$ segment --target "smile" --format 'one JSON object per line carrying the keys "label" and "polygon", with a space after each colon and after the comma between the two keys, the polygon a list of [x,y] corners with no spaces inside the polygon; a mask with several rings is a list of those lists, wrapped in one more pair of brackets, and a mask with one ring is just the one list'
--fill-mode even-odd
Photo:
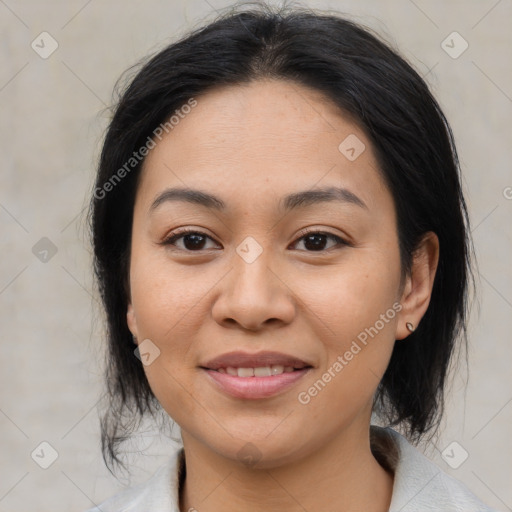
{"label": "smile", "polygon": [[253,368],[245,367],[247,368],[241,367],[242,368],[229,367],[225,368],[221,367],[216,370],[220,373],[227,374],[244,378],[251,377],[267,377],[276,375],[280,375],[284,373],[290,373],[296,370],[291,366],[274,365],[270,366],[266,366]]}
{"label": "smile", "polygon": [[250,353],[238,351],[223,354],[207,361],[199,367],[205,374],[211,385],[218,391],[235,398],[256,400],[273,397],[288,390],[313,369],[313,365],[304,359],[292,355],[269,351]]}

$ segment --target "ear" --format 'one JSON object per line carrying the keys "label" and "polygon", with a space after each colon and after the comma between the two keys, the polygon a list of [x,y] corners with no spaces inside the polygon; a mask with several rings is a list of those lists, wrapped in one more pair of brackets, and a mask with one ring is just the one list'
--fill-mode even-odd
{"label": "ear", "polygon": [[437,235],[430,231],[425,234],[414,253],[410,274],[407,276],[400,302],[403,307],[399,314],[395,339],[400,340],[406,338],[410,333],[405,324],[409,321],[416,329],[429,306],[435,276],[438,264],[439,256],[439,241]]}
{"label": "ear", "polygon": [[134,342],[139,339],[136,318],[132,303],[130,302],[129,302],[127,310],[127,321],[128,327],[132,334],[135,338]]}

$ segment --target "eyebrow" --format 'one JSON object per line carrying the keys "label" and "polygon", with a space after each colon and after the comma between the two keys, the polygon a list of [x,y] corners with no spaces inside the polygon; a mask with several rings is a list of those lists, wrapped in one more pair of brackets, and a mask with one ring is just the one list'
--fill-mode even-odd
{"label": "eyebrow", "polygon": [[[280,201],[280,208],[288,211],[299,208],[304,208],[313,204],[329,202],[340,202],[355,205],[368,210],[367,206],[362,199],[346,188],[334,187],[327,187],[303,191],[293,193],[283,197]],[[151,205],[149,211],[151,213],[164,203],[177,201],[186,202],[199,205],[218,211],[222,211],[226,209],[226,203],[220,198],[214,195],[196,189],[186,188],[168,188],[158,195]]]}

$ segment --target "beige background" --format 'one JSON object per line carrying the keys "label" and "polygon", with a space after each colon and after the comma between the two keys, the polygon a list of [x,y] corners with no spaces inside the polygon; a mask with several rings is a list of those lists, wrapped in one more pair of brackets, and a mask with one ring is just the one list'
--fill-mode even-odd
{"label": "beige background", "polygon": [[[229,4],[223,0],[126,1],[112,0],[35,1],[0,0],[1,63],[0,70],[1,147],[0,218],[2,264],[0,268],[1,383],[0,392],[0,512],[35,510],[56,512],[87,509],[125,486],[147,479],[164,461],[173,443],[154,436],[151,424],[137,442],[146,449],[145,456],[132,456],[133,479],[117,481],[107,472],[101,460],[96,405],[101,392],[102,320],[94,298],[89,248],[84,227],[83,210],[91,184],[114,82],[126,68],[198,24],[204,17]],[[512,305],[511,236],[512,192],[510,125],[512,119],[511,0],[308,1],[308,6],[337,9],[374,28],[397,45],[431,85],[453,127],[461,156],[477,254],[479,258],[480,310],[473,308],[470,331],[469,378],[464,371],[455,378],[441,437],[424,449],[443,469],[465,483],[486,502],[501,511],[512,510],[512,447],[509,438],[512,415],[511,354]],[[469,48],[455,60],[441,48],[442,41],[455,30],[469,43]],[[44,30],[58,42],[58,49],[45,60],[31,48],[31,42]],[[45,440],[59,453],[54,463],[45,471],[29,455]],[[457,469],[452,469],[440,454],[454,440],[456,458],[466,449],[470,457]],[[43,237],[50,239],[58,252],[42,263],[33,252],[33,246]]]}

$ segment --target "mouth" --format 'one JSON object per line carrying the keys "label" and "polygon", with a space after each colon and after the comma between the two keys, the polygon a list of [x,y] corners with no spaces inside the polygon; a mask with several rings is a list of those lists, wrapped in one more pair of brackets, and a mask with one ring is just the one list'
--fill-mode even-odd
{"label": "mouth", "polygon": [[250,367],[238,367],[238,368],[229,366],[225,368],[221,367],[216,370],[211,370],[221,373],[243,378],[254,377],[267,377],[289,373],[302,369],[303,368],[296,368],[291,366],[275,365],[270,366]]}
{"label": "mouth", "polygon": [[210,381],[216,388],[224,393],[236,398],[249,399],[259,399],[272,397],[287,390],[310,371],[314,367],[306,361],[292,356],[275,352],[263,352],[256,354],[250,354],[239,352],[234,352],[222,355],[201,365],[200,368],[205,371]]}

